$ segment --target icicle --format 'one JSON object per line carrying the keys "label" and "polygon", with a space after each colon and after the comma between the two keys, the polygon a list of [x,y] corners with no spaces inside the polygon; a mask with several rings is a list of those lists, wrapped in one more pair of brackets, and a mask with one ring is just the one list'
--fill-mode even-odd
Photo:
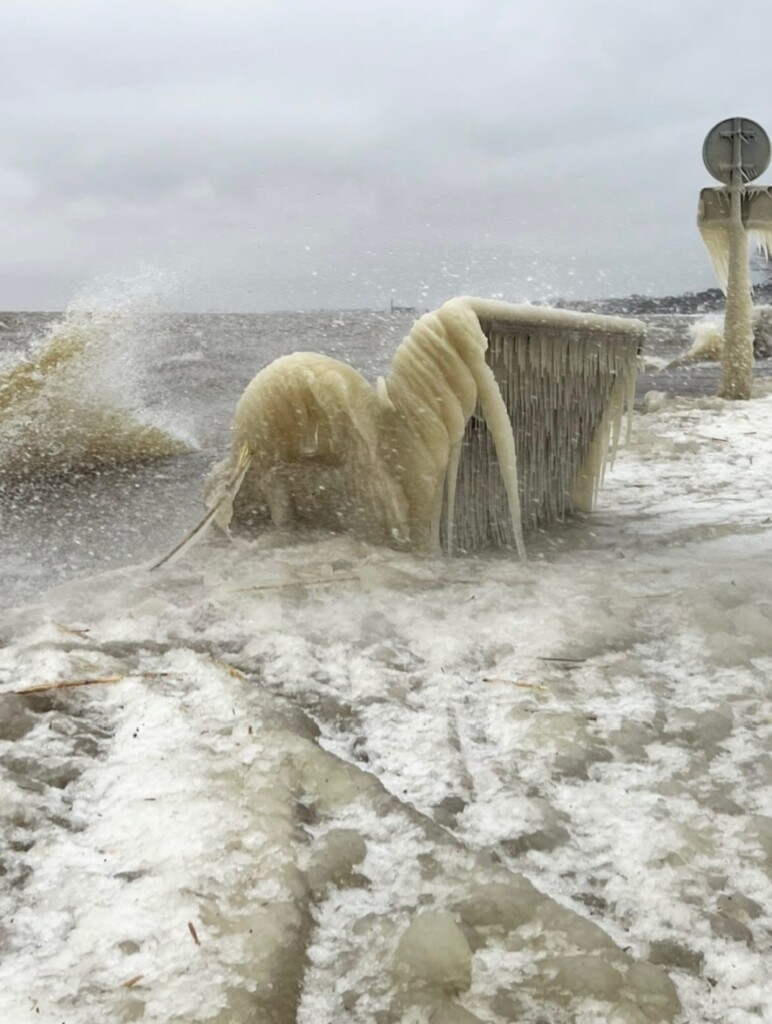
{"label": "icicle", "polygon": [[729,235],[725,227],[718,225],[701,225],[700,232],[709,255],[710,260],[722,291],[726,292],[728,282],[729,264]]}
{"label": "icicle", "polygon": [[635,403],[636,387],[636,365],[635,369],[627,368],[627,386],[626,409],[626,443],[629,444],[632,436],[634,407]]}
{"label": "icicle", "polygon": [[729,220],[729,195],[719,189],[705,189],[701,195],[698,207],[697,225],[707,250],[713,268],[722,290],[726,292],[729,269],[729,238],[727,227]]}
{"label": "icicle", "polygon": [[770,254],[772,251],[772,225],[768,226],[758,226],[753,228],[750,233],[757,250],[763,255],[766,260],[770,260]]}
{"label": "icicle", "polygon": [[479,393],[480,404],[493,437],[496,452],[507,495],[510,515],[516,547],[521,561],[525,561],[526,555],[523,534],[518,481],[516,448],[511,424],[494,376],[489,367],[484,364],[475,367]]}
{"label": "icicle", "polygon": [[451,446],[446,481],[447,496],[446,501],[446,545],[447,553],[452,555],[454,540],[454,525],[455,507],[458,473],[461,451],[461,439]]}

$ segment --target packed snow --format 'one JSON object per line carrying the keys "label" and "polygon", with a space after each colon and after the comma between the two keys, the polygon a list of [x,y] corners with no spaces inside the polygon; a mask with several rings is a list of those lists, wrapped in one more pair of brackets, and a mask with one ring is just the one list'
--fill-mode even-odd
{"label": "packed snow", "polygon": [[161,1022],[519,1022],[643,1024],[657,1021],[756,1024],[772,1018],[772,714],[772,393],[741,403],[650,396],[604,485],[595,514],[530,535],[528,565],[506,552],[451,559],[429,558],[323,536],[210,537],[156,573],[137,565],[67,585],[0,620],[0,1021],[93,1024],[93,1020]]}

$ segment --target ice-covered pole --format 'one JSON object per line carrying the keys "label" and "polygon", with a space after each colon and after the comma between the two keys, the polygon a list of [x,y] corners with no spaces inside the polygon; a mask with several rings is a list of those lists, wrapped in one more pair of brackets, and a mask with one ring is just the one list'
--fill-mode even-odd
{"label": "ice-covered pole", "polygon": [[741,118],[734,118],[732,130],[732,160],[730,192],[730,214],[728,224],[728,263],[724,339],[718,395],[728,399],[749,399],[751,394],[754,358],[753,353],[752,304],[747,235],[742,214],[744,183],[742,155],[743,128]]}
{"label": "ice-covered pole", "polygon": [[763,128],[749,119],[736,117],[720,122],[708,133],[703,148],[705,168],[728,187],[702,190],[698,222],[726,296],[724,338],[718,396],[730,399],[749,399],[751,395],[754,362],[752,317],[753,311],[747,233],[751,217],[751,208],[759,205],[744,187],[767,167],[770,157],[770,142]]}

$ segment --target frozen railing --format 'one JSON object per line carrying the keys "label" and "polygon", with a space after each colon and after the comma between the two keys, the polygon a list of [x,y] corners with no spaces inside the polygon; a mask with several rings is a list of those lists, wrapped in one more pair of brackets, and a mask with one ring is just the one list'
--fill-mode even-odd
{"label": "frozen railing", "polygon": [[616,449],[625,408],[631,413],[638,356],[645,330],[639,321],[510,304],[464,296],[420,317],[395,352],[389,373],[373,387],[352,366],[308,351],[284,356],[259,371],[236,404],[230,454],[214,466],[205,486],[206,515],[158,565],[191,544],[212,521],[227,529],[231,522],[254,529],[261,514],[278,527],[349,530],[370,541],[392,543],[431,553],[475,550],[487,546],[513,547],[525,559],[522,528],[562,519],[570,511],[591,509],[607,459]]}
{"label": "frozen railing", "polygon": [[[588,511],[592,509],[607,461],[614,456],[625,412],[632,413],[638,359],[646,329],[641,321],[530,306],[474,300],[480,324],[489,341],[488,358],[511,418],[517,453],[521,511],[524,527],[532,528],[563,520],[574,511]],[[468,551],[515,544],[504,487],[489,430],[478,409],[468,422],[462,445],[454,523],[455,548]]]}

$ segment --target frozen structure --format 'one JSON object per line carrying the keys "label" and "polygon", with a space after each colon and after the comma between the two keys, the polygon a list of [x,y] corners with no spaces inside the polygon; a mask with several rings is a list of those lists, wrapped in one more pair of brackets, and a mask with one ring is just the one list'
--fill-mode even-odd
{"label": "frozen structure", "polygon": [[379,428],[383,435],[385,460],[406,494],[409,510],[411,543],[420,549],[435,551],[440,547],[440,522],[445,489],[446,547],[452,551],[458,477],[466,428],[477,407],[479,421],[487,424],[505,498],[505,513],[514,545],[523,560],[525,556],[518,486],[516,447],[508,411],[492,369],[485,360],[488,341],[479,321],[476,300],[456,299],[419,319],[396,351],[387,380],[379,381],[378,389],[383,398]]}
{"label": "frozen structure", "polygon": [[[563,520],[573,512],[592,510],[608,459],[613,459],[626,410],[629,430],[639,356],[646,327],[636,320],[475,299],[471,301],[489,343],[488,360],[508,409],[517,450],[522,521],[527,529]],[[481,416],[472,416],[465,434],[459,479],[459,497],[455,528],[459,546],[465,550],[512,545],[513,537],[502,511],[504,495],[492,448],[490,435]]]}
{"label": "frozen structure", "polygon": [[631,412],[636,369],[644,328],[640,322],[466,297],[454,299],[420,318],[396,351],[389,374],[373,387],[348,365],[313,353],[297,353],[275,361],[257,374],[236,405],[231,453],[210,474],[204,493],[209,512],[183,543],[193,538],[212,518],[226,530],[231,522],[251,525],[268,516],[276,527],[294,525],[350,530],[366,538],[430,552],[513,546],[524,559],[523,524],[534,527],[592,507],[606,462],[616,447],[625,409]]}
{"label": "frozen structure", "polygon": [[746,187],[745,182],[758,174],[768,161],[769,152],[761,156],[760,165],[753,164],[743,165],[743,145],[754,138],[766,138],[764,130],[750,122],[748,134],[744,134],[743,120],[738,118],[718,126],[723,140],[732,139],[731,164],[725,162],[707,163],[708,170],[731,187],[703,189],[700,194],[698,213],[698,225],[726,299],[724,334],[727,341],[722,350],[718,397],[748,400],[751,393],[754,360],[752,312],[753,307],[748,255],[748,232],[755,239],[761,251],[768,253],[772,235],[772,190],[768,187]]}
{"label": "frozen structure", "polygon": [[[725,294],[728,286],[730,249],[729,227],[730,223],[730,194],[725,188],[706,188],[701,190],[698,208],[698,227],[720,285]],[[744,185],[741,201],[742,224],[751,235],[759,250],[768,256],[772,246],[772,187]]]}
{"label": "frozen structure", "polygon": [[391,538],[398,544],[407,539],[407,505],[401,488],[387,470],[377,435],[379,396],[357,371],[343,362],[315,353],[301,352],[279,358],[258,373],[239,400],[234,417],[232,454],[216,467],[207,482],[207,502],[219,525],[226,529],[232,520],[250,524],[264,505],[278,528],[299,522],[333,530],[346,526],[356,533],[370,533],[383,541]]}

